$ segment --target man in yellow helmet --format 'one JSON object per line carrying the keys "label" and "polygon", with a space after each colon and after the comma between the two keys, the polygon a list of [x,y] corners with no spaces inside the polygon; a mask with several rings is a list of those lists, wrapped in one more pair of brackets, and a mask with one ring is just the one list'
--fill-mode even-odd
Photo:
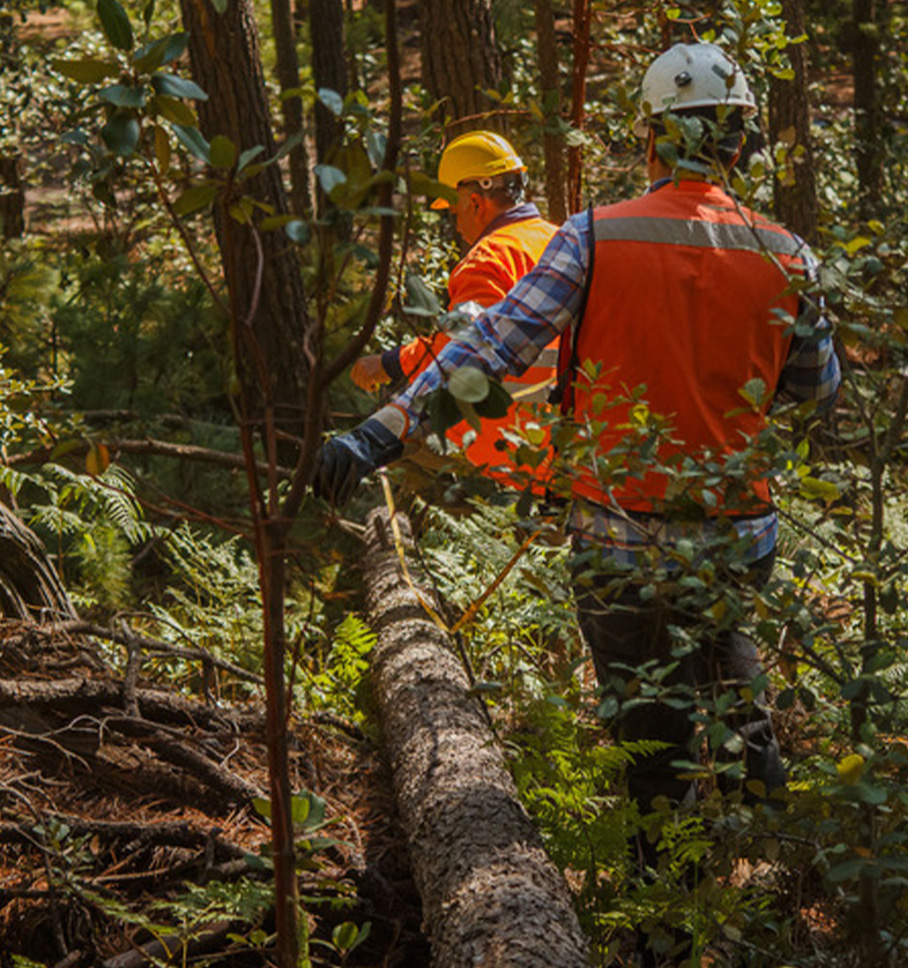
{"label": "man in yellow helmet", "polygon": [[[451,272],[448,284],[448,311],[486,308],[500,301],[520,278],[534,267],[557,227],[542,218],[536,206],[525,201],[526,167],[510,142],[497,133],[479,130],[466,133],[452,140],[442,153],[437,180],[458,193],[454,204],[438,197],[431,208],[451,212],[458,233],[470,249]],[[501,430],[514,429],[515,423],[533,416],[529,405],[546,401],[553,380],[557,361],[557,340],[519,377],[505,379],[505,387],[518,404],[505,418],[483,421],[482,430],[464,449],[467,459],[503,483],[518,483],[513,476],[514,463]],[[359,387],[371,391],[383,383],[416,377],[436,358],[450,339],[448,333],[438,332],[375,355],[359,358],[350,376]],[[446,432],[448,440],[460,447],[469,428],[463,421]]]}

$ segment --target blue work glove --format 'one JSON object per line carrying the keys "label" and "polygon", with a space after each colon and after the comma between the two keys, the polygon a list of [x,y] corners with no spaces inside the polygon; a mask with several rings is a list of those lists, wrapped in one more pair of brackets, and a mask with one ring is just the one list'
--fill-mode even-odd
{"label": "blue work glove", "polygon": [[362,478],[372,471],[400,457],[403,450],[403,442],[396,436],[379,420],[370,418],[348,433],[336,436],[326,441],[317,458],[313,486],[314,495],[326,500],[336,507],[342,507],[348,502]]}

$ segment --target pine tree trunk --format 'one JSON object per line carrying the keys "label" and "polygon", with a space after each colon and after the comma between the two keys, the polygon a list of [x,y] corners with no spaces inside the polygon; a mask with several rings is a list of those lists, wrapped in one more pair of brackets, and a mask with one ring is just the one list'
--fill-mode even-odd
{"label": "pine tree trunk", "polygon": [[[810,243],[815,242],[817,233],[817,203],[813,156],[810,134],[810,111],[808,97],[807,51],[804,43],[790,45],[787,51],[794,73],[793,79],[787,80],[771,77],[769,99],[769,128],[771,145],[783,142],[788,148],[787,163],[774,181],[774,208],[777,219]],[[805,16],[803,0],[783,0],[782,6],[788,37],[798,37],[805,33]]]}
{"label": "pine tree trunk", "polygon": [[[303,350],[308,321],[297,254],[281,232],[270,231],[257,234],[251,228],[216,214],[216,229],[230,295],[240,326],[245,327],[239,341],[245,350],[236,363],[253,411],[244,417],[258,423],[268,407],[273,405],[277,429],[287,435],[301,437],[306,380]],[[200,122],[204,136],[227,135],[241,152],[262,144],[271,157],[274,143],[258,48],[257,32],[250,0],[231,0],[223,14],[218,14],[209,0],[180,0],[184,23],[190,34],[190,54],[194,78],[209,94],[209,100],[199,103]],[[270,165],[248,183],[248,192],[279,214],[289,211],[278,165]],[[295,449],[284,444],[280,462],[292,467],[295,462]]]}
{"label": "pine tree trunk", "polygon": [[[271,0],[272,21],[276,55],[276,68],[282,94],[300,88],[300,76],[296,45],[296,28],[292,14],[289,0]],[[302,217],[309,208],[309,175],[305,144],[302,140],[289,152],[288,161],[291,188],[290,193],[291,207],[295,215]],[[298,93],[281,99],[285,137],[303,134],[302,99]]]}
{"label": "pine tree trunk", "polygon": [[496,41],[490,0],[420,0],[420,17],[422,52],[422,72],[424,84],[435,100],[441,102],[441,115],[452,120],[469,119],[471,128],[497,126],[483,116],[494,109],[494,103],[481,91],[499,86],[502,73],[501,60]]}
{"label": "pine tree trunk", "polygon": [[[560,84],[554,13],[551,0],[535,0],[535,19],[541,87],[543,99],[543,108],[547,127],[560,118]],[[560,225],[567,216],[565,192],[565,167],[564,142],[558,134],[545,130],[543,138],[546,192],[548,204],[548,219]]]}
{"label": "pine tree trunk", "polygon": [[[382,728],[393,771],[399,809],[408,840],[414,877],[422,899],[424,928],[431,945],[433,968],[580,968],[586,964],[584,942],[564,879],[546,855],[538,834],[520,802],[481,707],[446,635],[431,621],[401,572],[386,512],[379,510],[369,516],[364,563],[370,621],[379,638],[371,659],[372,681],[380,709]],[[405,540],[409,530],[406,519],[397,515]]]}
{"label": "pine tree trunk", "polygon": [[[309,13],[310,29],[312,44],[312,66],[313,78],[316,89],[327,88],[345,97],[347,90],[347,69],[344,42],[344,13],[342,0],[311,0]],[[331,148],[338,142],[341,134],[341,123],[321,102],[315,104],[316,152],[319,163],[328,161]]]}
{"label": "pine tree trunk", "polygon": [[879,20],[876,0],[853,0],[854,49],[853,54],[855,125],[855,138],[859,192],[859,205],[861,217],[867,219],[879,216],[883,191],[881,137],[881,113],[877,82],[877,70],[879,58],[881,24]]}

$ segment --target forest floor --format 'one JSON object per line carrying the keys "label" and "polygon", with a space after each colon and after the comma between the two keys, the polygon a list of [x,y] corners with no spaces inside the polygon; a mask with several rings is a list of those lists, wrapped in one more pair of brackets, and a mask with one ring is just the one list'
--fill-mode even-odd
{"label": "forest floor", "polygon": [[[248,946],[256,928],[268,933],[270,924],[245,921],[239,912],[267,887],[269,828],[253,804],[268,792],[262,702],[199,701],[180,694],[174,687],[116,671],[102,655],[110,650],[96,640],[41,626],[6,621],[0,630],[0,894],[0,964],[9,965],[12,953],[62,968],[140,966],[164,938],[188,954],[220,951],[219,965],[262,964]],[[311,813],[300,829],[303,892],[313,938],[330,941],[333,928],[345,921],[371,924],[371,935],[345,964],[417,968],[427,963],[426,945],[419,932],[419,900],[408,874],[405,841],[397,826],[389,781],[376,746],[351,723],[315,716],[295,719],[291,733],[291,777],[294,791],[307,791]],[[326,948],[326,964],[335,964]]]}

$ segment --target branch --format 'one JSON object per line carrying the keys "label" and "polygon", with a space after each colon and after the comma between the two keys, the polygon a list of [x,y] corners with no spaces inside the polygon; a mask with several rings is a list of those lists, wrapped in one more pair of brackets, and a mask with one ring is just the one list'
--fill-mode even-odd
{"label": "branch", "polygon": [[[161,456],[212,464],[230,469],[245,469],[246,464],[243,455],[213,450],[195,445],[173,443],[152,438],[141,440],[133,439],[109,438],[104,442],[111,449],[130,454]],[[46,447],[8,457],[4,462],[7,466],[38,464],[46,463],[53,458],[54,448]],[[76,447],[72,452],[85,454],[90,448],[90,443],[86,441]],[[289,468],[277,467],[278,476],[288,479],[293,473]],[[264,473],[268,471],[270,465],[265,461],[259,461],[255,464],[257,471]]]}

